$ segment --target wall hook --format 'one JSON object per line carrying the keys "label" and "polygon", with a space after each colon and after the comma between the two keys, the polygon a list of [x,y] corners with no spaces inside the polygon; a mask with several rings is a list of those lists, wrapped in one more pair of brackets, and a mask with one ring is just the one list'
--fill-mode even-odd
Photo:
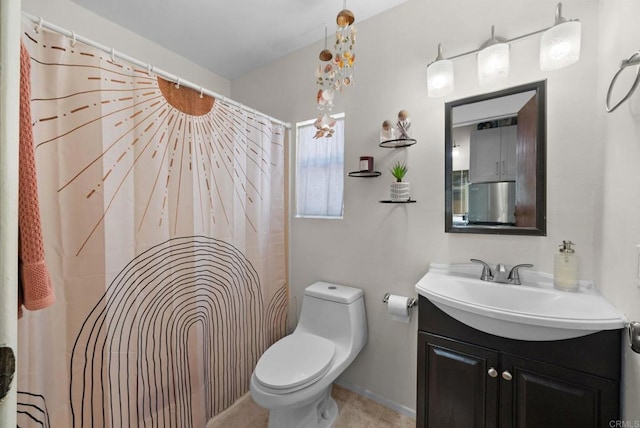
{"label": "wall hook", "polygon": [[42,30],[43,24],[44,21],[42,17],[39,17],[38,25],[34,28],[34,30],[37,34],[38,33]]}
{"label": "wall hook", "polygon": [[0,400],[4,399],[11,388],[12,382],[14,378],[16,366],[16,360],[14,352],[12,348],[5,346],[0,346]]}

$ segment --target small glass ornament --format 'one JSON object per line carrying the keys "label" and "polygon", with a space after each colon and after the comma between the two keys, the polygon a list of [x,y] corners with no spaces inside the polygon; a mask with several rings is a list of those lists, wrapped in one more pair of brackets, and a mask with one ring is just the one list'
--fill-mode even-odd
{"label": "small glass ornament", "polygon": [[382,125],[382,128],[380,134],[380,142],[383,142],[395,139],[396,137],[396,131],[392,124],[392,122],[388,120],[385,120]]}

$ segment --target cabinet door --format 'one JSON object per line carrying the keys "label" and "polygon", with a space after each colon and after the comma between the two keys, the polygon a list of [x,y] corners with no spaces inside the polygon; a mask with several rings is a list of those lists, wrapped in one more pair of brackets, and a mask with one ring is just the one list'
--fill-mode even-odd
{"label": "cabinet door", "polygon": [[517,165],[516,158],[517,134],[517,125],[510,126],[501,127],[501,181],[516,181],[516,169]]}
{"label": "cabinet door", "polygon": [[419,331],[417,427],[441,428],[446,427],[491,428],[497,427],[498,383],[498,369],[498,353],[492,350],[451,340]]}
{"label": "cabinet door", "polygon": [[490,128],[492,129],[473,130],[470,139],[470,154],[469,181],[472,183],[493,182],[500,181],[501,165],[500,156],[501,158],[501,128]]}
{"label": "cabinet door", "polygon": [[[608,427],[610,421],[618,419],[618,383],[602,378],[539,362],[520,358],[507,354],[501,354],[502,366],[500,392],[501,407],[500,424],[501,428],[549,428],[553,427],[572,428],[587,428]],[[507,371],[512,379],[507,381],[502,377]]]}

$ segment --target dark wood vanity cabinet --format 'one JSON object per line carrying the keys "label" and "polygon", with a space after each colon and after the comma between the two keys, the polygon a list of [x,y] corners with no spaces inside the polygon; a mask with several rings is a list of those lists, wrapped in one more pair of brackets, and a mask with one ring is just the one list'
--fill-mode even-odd
{"label": "dark wood vanity cabinet", "polygon": [[419,299],[417,427],[440,428],[444,427],[497,428],[583,428],[610,427],[610,421],[619,420],[620,346],[621,331],[606,331],[578,338],[559,341],[539,342],[512,340],[483,333],[457,321],[440,310],[423,297]]}
{"label": "dark wood vanity cabinet", "polygon": [[419,331],[418,345],[419,349],[418,386],[418,404],[417,427],[478,427],[497,428],[498,412],[498,378],[486,375],[490,369],[498,370],[499,352],[448,339]]}

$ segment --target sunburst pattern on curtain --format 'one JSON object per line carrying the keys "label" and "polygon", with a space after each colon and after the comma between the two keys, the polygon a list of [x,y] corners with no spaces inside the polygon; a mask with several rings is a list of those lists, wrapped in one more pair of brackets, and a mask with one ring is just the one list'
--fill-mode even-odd
{"label": "sunburst pattern on curtain", "polygon": [[[285,333],[287,306],[284,237],[284,131],[268,120],[153,75],[65,37],[26,26],[23,39],[32,57],[32,113],[47,259],[60,303],[41,313],[28,314],[21,322],[22,352],[30,358],[20,365],[20,389],[42,401],[51,427],[116,426],[201,426],[247,391],[250,374],[262,351]],[[21,426],[37,426],[27,414],[23,414]],[[45,373],[57,373],[52,380]]]}
{"label": "sunburst pattern on curtain", "polygon": [[[104,218],[120,197],[127,197],[126,189],[136,181],[136,203],[140,211],[136,228],[162,226],[164,222],[171,222],[170,231],[177,235],[183,222],[190,228],[193,220],[204,229],[209,224],[230,224],[239,207],[253,232],[257,232],[258,221],[255,202],[263,199],[265,189],[261,184],[270,176],[272,168],[282,168],[281,160],[273,158],[282,154],[282,129],[271,129],[271,124],[210,97],[201,98],[197,92],[169,82],[129,65],[114,62],[105,55],[86,47],[73,49],[64,37],[51,35],[60,39],[58,45],[41,44],[26,33],[32,48],[37,46],[48,55],[42,59],[34,58],[34,69],[41,69],[47,74],[73,73],[73,82],[66,82],[34,81],[34,89],[40,85],[41,94],[54,95],[41,98],[34,94],[34,130],[45,137],[35,145],[42,153],[72,153],[79,158],[62,173],[57,191],[91,204],[93,198],[102,197],[103,211],[86,222],[76,253],[80,253],[95,234],[103,227]],[[260,142],[268,133],[275,132],[272,144],[280,148],[265,148]],[[197,203],[197,211],[184,213],[180,209],[181,203]],[[230,185],[238,198],[223,198]],[[145,169],[142,178],[137,169]],[[241,205],[231,207],[238,200]]]}

